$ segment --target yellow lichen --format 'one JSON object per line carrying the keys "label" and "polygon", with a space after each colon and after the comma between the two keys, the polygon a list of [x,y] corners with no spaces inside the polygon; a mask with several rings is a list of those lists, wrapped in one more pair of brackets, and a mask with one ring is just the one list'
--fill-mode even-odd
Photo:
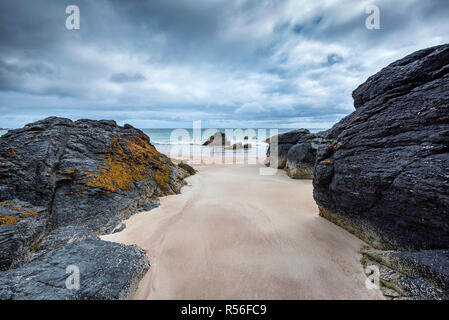
{"label": "yellow lichen", "polygon": [[6,157],[15,158],[17,156],[17,152],[14,148],[10,148],[2,151],[2,155],[4,155]]}
{"label": "yellow lichen", "polygon": [[152,176],[155,181],[160,187],[163,192],[166,192],[167,190],[167,186],[170,180],[170,172],[171,172],[169,168],[165,166],[163,166],[154,173],[153,172]]}
{"label": "yellow lichen", "polygon": [[[22,213],[17,216],[10,216],[12,215],[0,217],[0,226],[9,225],[14,225],[19,221],[24,218],[27,218],[38,215],[38,212],[35,211],[30,209],[26,209],[22,206],[16,206],[12,205],[7,207],[9,208],[9,209],[17,211],[24,211],[27,213]],[[5,202],[1,202],[0,205],[3,205],[9,203],[15,203],[12,201],[7,201]]]}
{"label": "yellow lichen", "polygon": [[12,210],[19,211],[23,211],[24,209],[24,207],[22,206],[17,206],[11,205],[7,207],[10,208]]}
{"label": "yellow lichen", "polygon": [[67,169],[62,172],[67,175],[71,175],[74,174],[76,169]]}
{"label": "yellow lichen", "polygon": [[25,209],[24,211],[31,215],[31,216],[35,216],[38,215],[38,212],[35,211],[30,209]]}
{"label": "yellow lichen", "polygon": [[2,216],[4,217],[0,217],[0,225],[15,225],[20,219],[19,217],[9,216]]}
{"label": "yellow lichen", "polygon": [[332,164],[332,161],[329,159],[328,159],[321,161],[320,164]]}
{"label": "yellow lichen", "polygon": [[103,188],[109,192],[114,192],[120,190],[130,190],[133,184],[146,178],[153,170],[153,178],[163,191],[166,191],[166,184],[168,183],[170,170],[167,166],[168,160],[151,145],[148,142],[148,137],[145,135],[134,136],[130,139],[122,139],[118,136],[114,136],[108,149],[107,154],[103,160],[108,166],[98,166],[99,173],[86,173],[84,178],[91,178],[85,185],[91,187]]}

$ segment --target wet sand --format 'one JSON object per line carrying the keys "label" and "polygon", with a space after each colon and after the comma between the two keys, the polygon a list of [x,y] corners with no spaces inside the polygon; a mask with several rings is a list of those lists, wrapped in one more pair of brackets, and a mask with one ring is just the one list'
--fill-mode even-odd
{"label": "wet sand", "polygon": [[160,207],[151,211],[137,214],[126,221],[126,229],[120,233],[104,236],[104,240],[115,241],[127,244],[136,244],[146,251],[152,267],[139,284],[134,299],[384,299],[380,291],[367,289],[358,251],[364,243],[346,231],[318,216],[318,209],[312,197],[312,182],[308,180],[291,180],[281,170],[275,175],[260,175],[261,165],[205,165],[196,167],[200,172],[187,179],[189,186],[184,187],[181,194],[162,198]]}

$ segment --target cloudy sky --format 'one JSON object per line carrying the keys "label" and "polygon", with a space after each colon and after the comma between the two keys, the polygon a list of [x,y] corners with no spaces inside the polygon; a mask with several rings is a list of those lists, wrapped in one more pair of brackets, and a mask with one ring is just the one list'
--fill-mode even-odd
{"label": "cloudy sky", "polygon": [[[364,1],[320,0],[187,0],[133,1],[105,0],[86,1],[68,0],[0,0],[0,127],[20,127],[29,122],[53,115],[72,118],[115,119],[119,124],[130,123],[140,128],[159,127],[191,127],[194,120],[203,120],[203,127],[295,127],[326,128],[353,110],[351,92],[369,76],[395,60],[419,49],[449,42],[449,0]],[[80,8],[81,30],[67,30],[65,7],[74,4]],[[366,7],[375,3],[380,9],[380,30],[369,30],[365,27]]]}

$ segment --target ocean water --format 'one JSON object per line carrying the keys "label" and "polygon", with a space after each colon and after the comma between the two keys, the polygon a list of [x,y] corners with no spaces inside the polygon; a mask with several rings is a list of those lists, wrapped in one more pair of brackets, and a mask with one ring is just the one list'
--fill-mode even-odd
{"label": "ocean water", "polygon": [[[268,146],[266,139],[276,134],[281,134],[295,129],[291,128],[267,129],[200,129],[173,129],[169,128],[163,129],[147,129],[142,129],[150,138],[151,143],[155,146],[158,151],[165,154],[170,157],[183,157],[187,158],[195,156],[206,156],[245,157],[250,156],[265,157]],[[217,131],[225,132],[228,140],[233,144],[239,142],[251,144],[251,149],[230,150],[222,147],[211,147],[202,145],[207,139]],[[311,128],[310,132],[317,132],[326,129],[316,128]],[[0,130],[0,136],[8,132],[6,130]],[[243,138],[247,136],[247,141]]]}
{"label": "ocean water", "polygon": [[[265,157],[268,146],[266,139],[274,135],[288,132],[295,129],[290,128],[274,129],[193,129],[150,129],[142,129],[150,138],[151,143],[155,146],[158,151],[172,157],[178,156],[182,157],[201,156],[214,156],[237,157],[256,156]],[[221,147],[211,147],[202,145],[207,139],[218,131],[226,133],[227,138],[232,144],[240,142],[251,145],[250,149],[231,150]],[[315,128],[313,129],[308,129],[312,132],[317,132],[325,129]],[[247,141],[243,138],[247,136]]]}

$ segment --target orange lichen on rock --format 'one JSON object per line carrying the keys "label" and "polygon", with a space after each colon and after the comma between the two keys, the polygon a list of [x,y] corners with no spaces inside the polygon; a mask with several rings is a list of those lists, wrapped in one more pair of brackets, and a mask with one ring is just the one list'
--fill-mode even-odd
{"label": "orange lichen on rock", "polygon": [[332,164],[332,161],[329,159],[328,159],[321,161],[320,164]]}
{"label": "orange lichen on rock", "polygon": [[32,216],[34,216],[38,215],[38,212],[35,211],[30,209],[25,209],[26,212]]}
{"label": "orange lichen on rock", "polygon": [[75,173],[76,169],[67,169],[62,172],[66,175],[71,175]]}
{"label": "orange lichen on rock", "polygon": [[107,155],[103,160],[108,166],[98,166],[99,173],[86,173],[84,178],[91,178],[85,185],[91,187],[103,188],[109,192],[114,192],[120,190],[130,190],[133,183],[140,181],[147,177],[154,170],[153,178],[163,190],[170,179],[168,178],[170,170],[167,165],[169,161],[151,145],[147,141],[148,137],[144,135],[138,135],[134,136],[130,139],[121,139],[118,135],[113,137],[111,144],[107,151]]}
{"label": "orange lichen on rock", "polygon": [[163,166],[158,169],[157,169],[155,173],[152,174],[152,176],[155,181],[160,187],[163,192],[166,192],[167,190],[167,186],[170,180],[170,170],[167,166]]}
{"label": "orange lichen on rock", "polygon": [[12,210],[19,211],[23,211],[24,209],[24,207],[22,206],[16,206],[12,205],[7,207],[10,208]]}
{"label": "orange lichen on rock", "polygon": [[5,157],[15,158],[17,155],[17,151],[13,148],[9,148],[7,149],[2,151],[2,155],[7,156]]}
{"label": "orange lichen on rock", "polygon": [[9,216],[2,216],[4,217],[0,217],[0,224],[1,226],[8,225],[15,225],[20,219],[19,217]]}
{"label": "orange lichen on rock", "polygon": [[10,205],[16,202],[13,201],[7,201],[3,202],[0,202],[0,206],[11,204],[6,207],[8,208],[15,211],[20,211],[18,212],[26,211],[23,213],[21,213],[17,216],[11,216],[11,215],[0,217],[0,224],[1,226],[8,225],[14,225],[18,222],[23,218],[27,218],[38,215],[39,213],[33,210],[25,208],[24,206],[20,206]]}

